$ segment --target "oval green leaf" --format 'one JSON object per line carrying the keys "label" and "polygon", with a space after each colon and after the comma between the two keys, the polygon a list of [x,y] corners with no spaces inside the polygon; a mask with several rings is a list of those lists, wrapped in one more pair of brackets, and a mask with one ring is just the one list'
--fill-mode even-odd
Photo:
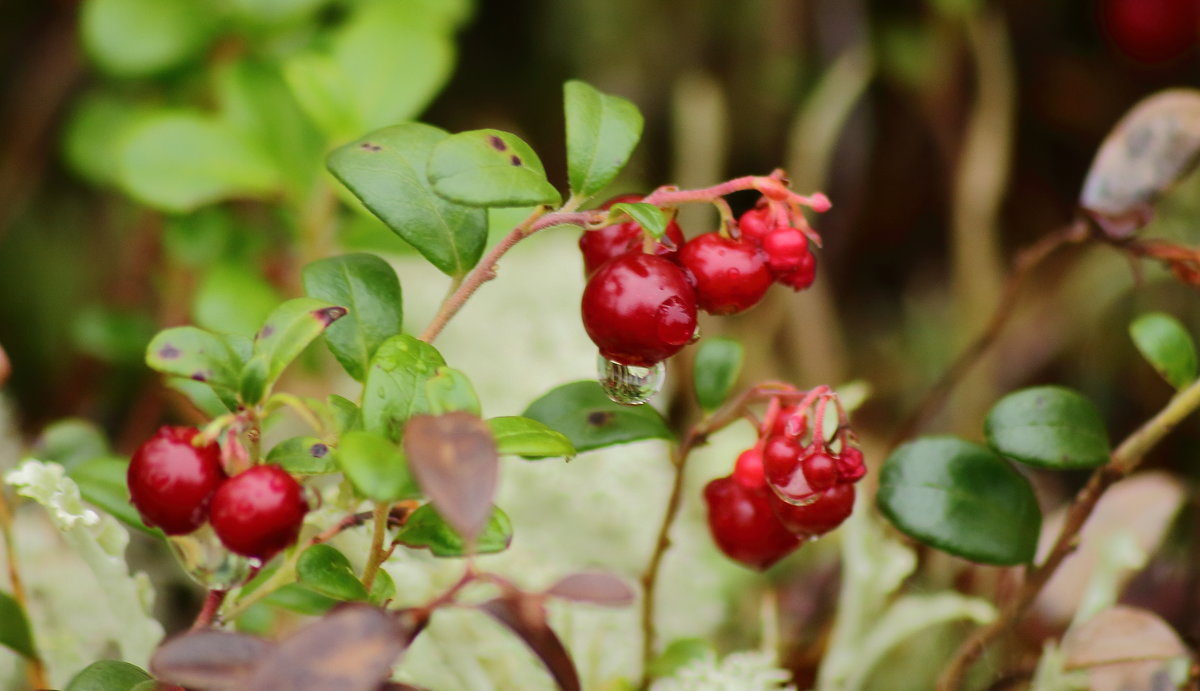
{"label": "oval green leaf", "polygon": [[74,676],[68,683],[63,691],[130,691],[136,686],[153,678],[150,674],[135,665],[117,660],[100,660],[89,665]]}
{"label": "oval green leaf", "polygon": [[31,659],[37,657],[28,620],[23,609],[15,599],[0,590],[0,644],[25,657]]}
{"label": "oval green leaf", "polygon": [[347,314],[347,309],[314,298],[306,297],[286,301],[272,312],[256,335],[253,345],[253,355],[242,371],[241,392],[246,403],[259,403],[286,367],[314,340],[332,324]]}
{"label": "oval green leaf", "polygon": [[303,436],[284,440],[275,445],[267,455],[267,461],[281,466],[290,473],[298,475],[310,475],[332,473],[338,470],[336,450],[315,437]]}
{"label": "oval green leaf", "polygon": [[348,307],[348,314],[325,330],[326,343],[335,357],[351,377],[363,382],[372,355],[386,339],[402,331],[402,295],[400,282],[393,268],[386,261],[375,255],[358,253],[318,260],[303,268],[303,281],[306,292],[309,296]]}
{"label": "oval green leaf", "polygon": [[199,54],[215,34],[217,15],[208,4],[200,0],[89,0],[83,4],[80,20],[81,39],[89,55],[104,72],[117,77],[144,77],[172,68]]}
{"label": "oval green leaf", "polygon": [[567,384],[552,390],[535,401],[523,412],[523,416],[542,423],[566,436],[578,453],[614,445],[655,438],[671,440],[675,438],[661,414],[650,406],[628,407],[612,402],[595,380],[586,380]]}
{"label": "oval green leaf", "polygon": [[338,447],[337,459],[345,475],[362,495],[376,501],[392,501],[420,496],[420,492],[409,471],[404,453],[393,441],[374,433],[366,431],[350,431],[343,436]]}
{"label": "oval green leaf", "polygon": [[1091,468],[1107,463],[1110,453],[1108,436],[1099,412],[1091,402],[1076,392],[1062,387],[1046,386],[1026,389],[1005,396],[989,412],[985,420],[985,435],[989,445],[1002,455],[1030,465],[1059,469]]}
{"label": "oval green leaf", "polygon": [[147,347],[146,362],[149,367],[162,373],[209,384],[215,389],[223,389],[230,393],[237,392],[242,361],[226,340],[214,334],[192,326],[168,328],[155,336]]}
{"label": "oval green leaf", "polygon": [[484,249],[487,237],[487,216],[485,210],[452,202],[436,194],[427,178],[426,165],[435,146],[450,137],[444,130],[418,123],[406,123],[375,131],[358,140],[334,150],[327,160],[328,168],[362,203],[394,232],[414,247],[439,270],[451,276],[462,276],[477,263]]}
{"label": "oval green leaf", "polygon": [[84,462],[110,453],[107,439],[102,429],[93,422],[80,418],[65,418],[52,423],[44,428],[33,449],[33,455],[40,460],[57,462],[68,470]]}
{"label": "oval green leaf", "polygon": [[319,616],[338,604],[337,600],[315,592],[295,583],[291,583],[274,591],[263,599],[264,603],[308,616]]}
{"label": "oval green leaf", "polygon": [[296,566],[297,579],[300,584],[318,593],[339,601],[361,601],[367,599],[368,594],[361,581],[357,578],[349,561],[342,553],[332,546],[323,543],[311,546],[301,554]]}
{"label": "oval green leaf", "polygon": [[1130,334],[1138,350],[1162,377],[1176,389],[1181,389],[1197,378],[1197,355],[1193,339],[1184,326],[1175,317],[1159,312],[1140,315],[1130,326]]}
{"label": "oval green leaf", "polygon": [[376,573],[369,596],[369,601],[378,606],[383,606],[389,601],[395,598],[397,591],[396,584],[390,575],[386,570],[381,568]]}
{"label": "oval green leaf", "polygon": [[365,381],[362,408],[363,427],[367,430],[381,434],[398,441],[402,436],[405,423],[415,414],[429,412],[429,403],[425,388],[425,381],[435,374],[438,368],[446,364],[439,352],[432,346],[409,335],[397,335],[384,342],[375,353]]}
{"label": "oval green leaf", "polygon": [[429,402],[430,412],[435,415],[456,411],[468,412],[477,417],[481,415],[481,406],[473,386],[464,373],[456,369],[444,366],[438,368],[435,374],[425,382],[425,391]]}
{"label": "oval green leaf", "polygon": [[662,239],[665,235],[668,221],[664,211],[655,205],[641,202],[628,203],[622,202],[613,205],[610,209],[609,220],[615,223],[621,223],[620,216],[625,215],[632,219],[656,239]]}
{"label": "oval green leaf", "polygon": [[710,412],[721,406],[728,397],[740,373],[744,357],[744,348],[739,342],[730,338],[716,337],[707,339],[702,343],[697,351],[693,366],[693,383],[697,399],[703,409]]}
{"label": "oval green leaf", "polygon": [[642,115],[633,103],[625,99],[603,93],[583,81],[573,80],[564,84],[564,102],[569,179],[571,188],[577,195],[590,196],[600,191],[612,181],[628,161],[641,136],[644,123]]}
{"label": "oval green leaf", "polygon": [[570,457],[576,455],[576,449],[565,435],[552,429],[539,421],[520,416],[503,416],[489,419],[486,421],[492,433],[499,454],[519,455],[526,458]]}
{"label": "oval green leaf", "polygon": [[[468,554],[468,543],[441,516],[431,504],[426,504],[410,515],[396,538],[397,542],[411,548],[427,548],[436,557],[462,557]],[[497,507],[493,507],[491,515],[475,542],[473,552],[478,554],[500,552],[507,548],[512,538],[512,526],[509,517]]]}
{"label": "oval green leaf", "polygon": [[976,562],[999,565],[1029,564],[1034,558],[1041,525],[1041,513],[1029,482],[1010,465],[988,448],[953,437],[924,437],[899,447],[883,464],[876,501],[878,508],[900,531],[921,542]]}
{"label": "oval green leaf", "polygon": [[548,181],[541,161],[529,145],[513,134],[491,129],[464,132],[446,137],[434,147],[428,166],[428,176],[435,192],[445,198],[458,203],[484,207],[501,207],[543,204],[555,205],[561,202],[561,195]]}

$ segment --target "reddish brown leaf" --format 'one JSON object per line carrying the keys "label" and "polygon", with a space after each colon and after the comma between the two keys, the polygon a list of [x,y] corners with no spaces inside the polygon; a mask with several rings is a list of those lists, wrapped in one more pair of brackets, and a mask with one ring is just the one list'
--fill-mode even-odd
{"label": "reddish brown leaf", "polygon": [[271,643],[253,636],[210,629],[201,629],[170,638],[157,649],[150,660],[150,671],[159,679],[187,687],[216,690],[246,688],[245,682],[253,672],[254,668],[273,647]]}
{"label": "reddish brown leaf", "polygon": [[605,572],[594,571],[571,574],[563,578],[544,592],[547,596],[605,606],[622,606],[631,604],[636,594],[624,580]]}
{"label": "reddish brown leaf", "polygon": [[1121,691],[1127,689],[1174,689],[1175,685],[1170,682],[1169,661],[1189,655],[1189,651],[1175,631],[1162,619],[1150,611],[1124,606],[1114,606],[1095,615],[1081,625],[1069,631],[1062,642],[1066,670],[1087,670],[1090,691]]}
{"label": "reddish brown leaf", "polygon": [[543,662],[556,682],[563,691],[579,691],[581,687],[577,672],[571,657],[548,623],[541,596],[522,593],[514,593],[482,603],[479,608],[498,620],[518,635]]}
{"label": "reddish brown leaf", "polygon": [[458,411],[438,416],[418,415],[409,420],[405,431],[404,444],[410,470],[443,519],[469,542],[473,542],[486,525],[492,511],[492,503],[498,480],[499,465],[497,451],[488,425],[476,416]]}

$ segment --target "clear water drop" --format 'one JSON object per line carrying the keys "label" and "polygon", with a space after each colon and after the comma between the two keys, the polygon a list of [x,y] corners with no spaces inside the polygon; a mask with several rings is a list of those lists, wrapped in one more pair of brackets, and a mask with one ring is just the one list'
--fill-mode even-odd
{"label": "clear water drop", "polygon": [[185,572],[191,578],[206,589],[229,589],[243,582],[248,576],[251,565],[247,559],[231,552],[223,546],[208,523],[188,535],[169,536],[168,541],[172,551]]}
{"label": "clear water drop", "polygon": [[599,355],[598,362],[598,370],[599,382],[608,397],[613,401],[621,405],[636,406],[647,403],[651,397],[660,391],[665,377],[665,367],[662,361],[648,368],[619,364]]}

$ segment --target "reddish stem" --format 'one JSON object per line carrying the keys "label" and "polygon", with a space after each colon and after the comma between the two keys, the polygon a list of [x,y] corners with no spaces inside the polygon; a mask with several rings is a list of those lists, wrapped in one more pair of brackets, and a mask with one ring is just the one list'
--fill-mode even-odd
{"label": "reddish stem", "polygon": [[204,603],[191,628],[194,631],[211,626],[216,615],[228,592],[227,590],[219,589],[213,589],[208,591]]}

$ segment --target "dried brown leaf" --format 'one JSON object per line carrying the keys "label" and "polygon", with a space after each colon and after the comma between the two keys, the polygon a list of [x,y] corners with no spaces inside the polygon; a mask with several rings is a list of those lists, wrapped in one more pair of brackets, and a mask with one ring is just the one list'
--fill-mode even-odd
{"label": "dried brown leaf", "polygon": [[581,687],[578,675],[572,659],[560,640],[549,626],[541,596],[524,593],[513,593],[482,603],[479,608],[498,620],[519,636],[542,661],[562,691],[579,691]]}
{"label": "dried brown leaf", "polygon": [[1068,632],[1061,644],[1068,670],[1087,670],[1090,691],[1122,691],[1128,689],[1175,689],[1167,662],[1188,654],[1188,650],[1174,630],[1158,616],[1146,610],[1123,606],[1115,606],[1097,614],[1083,624]]}
{"label": "dried brown leaf", "polygon": [[605,606],[622,606],[631,604],[636,594],[623,579],[606,572],[593,571],[571,574],[561,579],[544,592],[547,596]]}
{"label": "dried brown leaf", "polygon": [[273,644],[254,636],[211,629],[201,629],[170,638],[156,650],[150,661],[150,671],[159,679],[191,688],[213,690],[246,688],[245,682],[253,672],[255,667],[272,648]]}
{"label": "dried brown leaf", "polygon": [[404,444],[410,470],[443,519],[469,542],[473,542],[486,525],[492,511],[492,502],[498,482],[499,462],[495,444],[488,426],[482,419],[468,413],[455,411],[438,416],[418,415],[409,420],[405,431]]}

